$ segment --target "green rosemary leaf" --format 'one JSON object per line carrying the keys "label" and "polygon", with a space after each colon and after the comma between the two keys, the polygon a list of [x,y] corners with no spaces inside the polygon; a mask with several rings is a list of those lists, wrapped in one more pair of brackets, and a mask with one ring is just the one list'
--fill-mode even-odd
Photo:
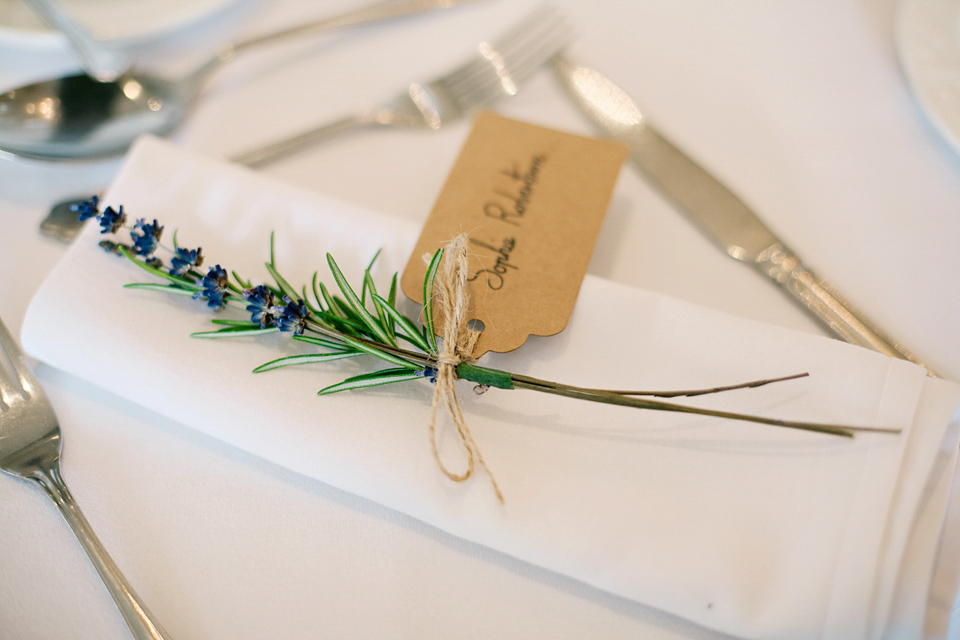
{"label": "green rosemary leaf", "polygon": [[[368,291],[372,294],[376,294],[377,292],[374,281],[373,280],[369,268],[364,272],[363,283],[363,289],[364,293]],[[363,295],[360,300],[364,304],[366,304],[366,299]]]}
{"label": "green rosemary leaf", "polygon": [[251,322],[247,320],[221,319],[211,319],[212,324],[238,327],[255,328],[259,328],[259,324]]}
{"label": "green rosemary leaf", "polygon": [[386,309],[386,301],[376,293],[373,293],[372,298],[377,311],[381,326],[383,326],[388,335],[393,346],[398,346],[394,326],[396,325]]}
{"label": "green rosemary leaf", "polygon": [[383,300],[377,291],[369,270],[366,270],[364,277],[365,284],[370,293],[376,309],[380,327],[382,327],[388,338],[388,343],[394,346],[398,346],[393,328],[393,322],[382,307]]}
{"label": "green rosemary leaf", "polygon": [[382,249],[378,249],[365,270],[360,299],[361,299],[362,304],[366,305],[366,296],[369,289],[372,294],[376,292],[370,272],[373,266],[380,254]]}
{"label": "green rosemary leaf", "polygon": [[201,290],[202,288],[180,276],[175,276],[159,269],[153,267],[138,259],[127,249],[123,247],[119,247],[119,251],[132,262],[144,270],[151,274],[171,282],[185,289],[196,292]]}
{"label": "green rosemary leaf", "polygon": [[330,294],[333,301],[333,305],[337,308],[337,312],[340,317],[354,322],[363,327],[363,331],[372,335],[370,329],[353,307],[346,300],[335,294]]}
{"label": "green rosemary leaf", "polygon": [[366,271],[370,271],[373,267],[375,263],[382,251],[382,247],[376,251],[374,255],[368,264]]}
{"label": "green rosemary leaf", "polygon": [[303,354],[279,358],[263,364],[253,369],[253,373],[260,373],[288,366],[300,365],[313,363],[326,362],[354,357],[362,354],[360,352],[352,351],[339,351],[341,352],[313,354]]}
{"label": "green rosemary leaf", "polygon": [[387,300],[389,306],[395,308],[396,304],[397,295],[398,287],[398,274],[394,273],[393,278],[392,276],[391,284]]}
{"label": "green rosemary leaf", "polygon": [[275,268],[272,263],[266,263],[265,265],[268,271],[284,294],[290,297],[291,301],[296,301],[299,297],[299,296],[295,289],[289,283]]}
{"label": "green rosemary leaf", "polygon": [[413,322],[404,316],[391,305],[381,297],[374,295],[375,302],[390,316],[392,320],[398,324],[403,333],[412,343],[425,352],[430,353],[430,345],[421,335]]}
{"label": "green rosemary leaf", "polygon": [[407,369],[423,369],[420,365],[407,361],[400,357],[380,350],[372,346],[356,340],[345,335],[344,340],[349,346],[381,359],[389,363],[394,364]]}
{"label": "green rosemary leaf", "polygon": [[432,353],[438,353],[433,315],[433,300],[434,282],[440,263],[443,253],[443,249],[439,248],[434,254],[425,274],[423,285],[423,308],[425,337],[429,343]]}
{"label": "green rosemary leaf", "polygon": [[312,314],[317,314],[321,313],[321,310],[314,306],[311,301],[307,293],[306,285],[303,285],[302,290],[302,299]]}
{"label": "green rosemary leaf", "polygon": [[181,286],[167,284],[153,283],[130,283],[123,285],[124,288],[133,289],[137,289],[152,290],[179,295],[192,297],[195,292],[200,289],[188,289]]}
{"label": "green rosemary leaf", "polygon": [[178,249],[179,245],[177,240],[178,234],[178,229],[174,229],[172,237],[172,242],[174,253]]}
{"label": "green rosemary leaf", "polygon": [[[392,279],[387,301],[389,307],[394,308],[395,309],[398,285],[398,274],[394,272]],[[396,337],[395,323],[391,318],[389,325],[390,333]]]}
{"label": "green rosemary leaf", "polygon": [[322,312],[317,314],[320,319],[329,323],[337,330],[342,332],[348,335],[352,335],[358,337],[365,337],[367,334],[367,328],[362,322],[343,317],[329,312]]}
{"label": "green rosemary leaf", "polygon": [[333,294],[333,301],[339,313],[340,317],[351,320],[363,327],[365,331],[369,331],[362,319],[344,299]]}
{"label": "green rosemary leaf", "polygon": [[375,372],[354,376],[343,381],[329,386],[319,391],[317,395],[327,395],[348,390],[365,388],[418,379],[422,377],[419,372],[413,372],[408,369],[386,369]]}
{"label": "green rosemary leaf", "polygon": [[234,278],[242,289],[249,289],[253,287],[251,281],[244,281],[236,271],[232,270],[231,272]]}
{"label": "green rosemary leaf", "polygon": [[307,343],[335,350],[346,350],[347,348],[343,343],[329,338],[306,335],[303,334],[299,335],[294,335],[293,340]]}
{"label": "green rosemary leaf", "polygon": [[222,338],[251,336],[257,336],[271,333],[275,333],[279,331],[276,327],[258,328],[230,327],[214,331],[197,332],[191,333],[191,337],[202,338]]}
{"label": "green rosemary leaf", "polygon": [[[312,288],[315,300],[316,300],[318,308],[322,311],[324,310],[324,299],[321,295],[320,290],[318,286],[318,271],[315,271],[312,278]],[[328,306],[329,309],[329,303]]]}
{"label": "green rosemary leaf", "polygon": [[275,235],[274,231],[271,231],[270,236],[269,249],[270,249],[269,253],[270,257],[269,263],[271,267],[275,267]]}
{"label": "green rosemary leaf", "polygon": [[319,288],[322,296],[326,304],[329,313],[333,315],[343,317],[340,309],[336,305],[333,298],[323,283],[319,281]]}
{"label": "green rosemary leaf", "polygon": [[337,264],[332,255],[328,253],[327,258],[331,271],[341,291],[356,314],[358,314],[379,342],[390,344],[390,341],[384,329],[378,325],[377,321],[364,307]]}

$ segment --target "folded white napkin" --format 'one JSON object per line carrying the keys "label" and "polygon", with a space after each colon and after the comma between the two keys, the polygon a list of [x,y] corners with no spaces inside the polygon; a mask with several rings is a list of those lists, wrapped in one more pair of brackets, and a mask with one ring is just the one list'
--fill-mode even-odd
{"label": "folded white napkin", "polygon": [[[148,274],[97,247],[99,229],[90,224],[33,299],[24,325],[23,344],[31,354],[176,420],[279,464],[422,519],[446,531],[722,631],[749,638],[868,638],[882,635],[907,537],[960,390],[907,363],[834,341],[710,311],[681,301],[587,277],[568,328],[555,338],[532,338],[516,352],[486,356],[481,364],[581,386],[648,389],[705,387],[808,371],[810,378],[698,399],[698,405],[792,419],[903,428],[901,435],[860,434],[854,440],[748,423],[613,407],[522,391],[491,390],[477,397],[468,383],[458,383],[468,425],[507,498],[501,507],[483,476],[455,485],[438,471],[426,435],[432,386],[426,380],[318,398],[316,390],[378,365],[373,359],[327,363],[252,375],[253,367],[281,355],[309,351],[284,335],[224,340],[194,340],[189,333],[210,328],[211,311],[189,298],[121,288],[126,283],[152,280]],[[382,287],[405,261],[418,232],[413,225],[292,188],[247,170],[185,153],[157,140],[144,139],[133,151],[104,203],[123,207],[131,218],[156,218],[187,247],[202,245],[208,265],[220,264],[256,281],[267,281],[268,235],[275,230],[278,268],[293,283],[308,282],[315,269],[331,284],[324,255],[330,250],[353,282],[380,247],[377,275]],[[448,432],[442,449],[456,462],[453,438]]]}

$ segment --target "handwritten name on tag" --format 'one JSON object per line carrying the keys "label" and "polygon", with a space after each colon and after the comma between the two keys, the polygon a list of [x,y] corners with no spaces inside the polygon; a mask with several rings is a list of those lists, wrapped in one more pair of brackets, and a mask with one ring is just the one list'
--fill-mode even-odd
{"label": "handwritten name on tag", "polygon": [[422,282],[427,268],[422,256],[431,254],[461,232],[469,235],[468,273],[471,308],[467,318],[482,321],[484,328],[473,355],[477,357],[488,351],[505,352],[521,346],[529,335],[549,336],[562,331],[569,319],[620,169],[628,153],[623,145],[569,134],[504,118],[486,111],[477,116],[474,127],[437,200],[403,274],[400,285],[408,297],[422,304]]}

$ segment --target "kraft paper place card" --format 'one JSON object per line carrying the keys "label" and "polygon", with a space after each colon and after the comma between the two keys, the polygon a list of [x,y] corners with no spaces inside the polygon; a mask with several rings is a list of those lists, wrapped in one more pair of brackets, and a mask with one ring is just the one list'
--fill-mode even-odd
{"label": "kraft paper place card", "polygon": [[402,290],[412,299],[422,304],[422,284],[427,265],[423,259],[459,233],[468,233],[470,312],[468,318],[482,321],[484,328],[473,355],[477,357],[488,351],[505,352],[521,346],[529,335],[549,336],[564,330],[571,313],[621,167],[628,153],[624,145],[570,134],[501,117],[488,111],[478,115],[473,129],[440,194],[401,278]]}

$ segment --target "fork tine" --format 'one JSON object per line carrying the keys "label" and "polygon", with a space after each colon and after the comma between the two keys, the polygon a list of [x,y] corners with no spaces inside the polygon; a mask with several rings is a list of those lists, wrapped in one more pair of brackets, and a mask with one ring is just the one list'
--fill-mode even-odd
{"label": "fork tine", "polygon": [[548,60],[559,52],[572,38],[572,31],[559,15],[551,13],[548,20],[535,25],[519,39],[506,39],[502,49],[488,50],[483,60],[485,68],[474,72],[470,78],[461,73],[449,83],[443,83],[451,98],[464,109],[487,102],[504,93],[511,95],[516,93],[518,84],[522,83]]}
{"label": "fork tine", "polygon": [[538,37],[536,41],[530,41],[522,47],[518,47],[513,50],[506,50],[498,52],[502,56],[506,71],[515,81],[523,81],[535,71],[541,68],[544,62],[553,57],[572,40],[572,32],[565,23],[559,22],[548,29]]}
{"label": "fork tine", "polygon": [[[469,70],[489,77],[489,71],[492,63],[494,67],[508,63],[512,66],[516,60],[526,57],[546,46],[557,46],[556,43],[569,41],[571,34],[570,28],[559,14],[552,10],[548,12],[539,12],[534,16],[539,19],[528,23],[527,28],[513,32],[509,37],[501,38],[491,44],[481,44],[481,57],[476,61],[478,66],[473,67]],[[450,85],[454,86],[461,82],[471,81],[469,73],[459,73],[448,78]]]}
{"label": "fork tine", "polygon": [[2,321],[0,319],[0,351],[4,354],[11,367],[18,377],[18,383],[10,378],[4,367],[0,364],[0,396],[5,404],[9,407],[13,394],[19,395],[21,390],[30,395],[34,395],[35,390],[39,388],[39,384],[26,363],[23,353]]}
{"label": "fork tine", "polygon": [[481,53],[472,57],[469,61],[430,81],[410,83],[400,92],[377,106],[242,154],[232,156],[231,161],[250,166],[259,166],[309,144],[320,142],[349,131],[382,126],[437,129],[448,122],[461,118],[476,108],[497,98],[516,93],[517,85],[561,51],[572,40],[572,32],[559,13],[551,8],[543,6],[494,41],[493,45],[481,43]]}
{"label": "fork tine", "polygon": [[495,68],[496,62],[491,60],[491,52],[499,56],[504,56],[506,52],[511,52],[529,47],[544,31],[565,25],[559,13],[551,7],[542,7],[536,11],[492,43],[480,43],[481,54],[473,60],[438,79],[449,87],[454,87],[463,82],[475,82],[475,75],[480,74],[485,78],[496,77]]}
{"label": "fork tine", "polygon": [[504,34],[491,43],[493,48],[501,52],[510,50],[514,46],[519,45],[537,36],[538,32],[548,30],[565,23],[563,16],[555,8],[548,6],[542,6],[508,32]]}

